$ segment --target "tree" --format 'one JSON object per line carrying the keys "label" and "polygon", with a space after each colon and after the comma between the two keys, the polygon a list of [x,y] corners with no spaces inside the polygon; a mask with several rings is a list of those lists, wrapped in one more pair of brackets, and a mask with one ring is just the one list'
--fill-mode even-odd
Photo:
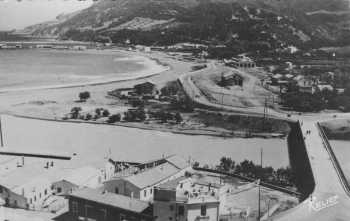
{"label": "tree", "polygon": [[102,115],[103,117],[107,117],[111,114],[110,113],[106,108],[105,110],[103,110]]}
{"label": "tree", "polygon": [[121,115],[119,114],[114,114],[110,116],[109,117],[107,121],[108,123],[112,123],[119,122],[121,119]]}
{"label": "tree", "polygon": [[219,168],[224,171],[227,172],[228,172],[233,169],[235,168],[235,163],[231,158],[227,157],[223,157],[220,159],[220,163]]}
{"label": "tree", "polygon": [[78,119],[79,115],[80,115],[80,111],[82,111],[82,108],[80,107],[73,107],[71,110],[71,118],[74,119]]}
{"label": "tree", "polygon": [[101,111],[104,109],[100,108],[97,108],[96,107],[95,112],[97,116],[101,116]]}
{"label": "tree", "polygon": [[87,115],[86,113],[85,120],[87,120],[87,121],[92,119],[92,116],[89,112]]}
{"label": "tree", "polygon": [[84,102],[88,99],[90,98],[90,92],[87,91],[79,93],[79,97],[80,101]]}
{"label": "tree", "polygon": [[178,111],[175,115],[175,119],[177,123],[181,123],[183,120],[183,119],[180,113]]}

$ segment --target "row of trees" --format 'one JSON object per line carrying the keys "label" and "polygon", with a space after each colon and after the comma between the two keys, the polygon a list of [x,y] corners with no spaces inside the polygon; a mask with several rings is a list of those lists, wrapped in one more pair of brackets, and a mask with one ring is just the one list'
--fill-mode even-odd
{"label": "row of trees", "polygon": [[295,186],[296,181],[295,180],[295,175],[291,168],[289,167],[284,168],[280,168],[276,170],[271,167],[261,167],[260,165],[256,165],[251,161],[245,160],[238,164],[229,157],[221,157],[219,166],[217,164],[217,169],[224,172],[236,173],[244,176],[256,179],[261,179],[261,181],[269,183],[280,186],[291,187]]}
{"label": "row of trees", "polygon": [[324,109],[339,109],[343,111],[350,112],[350,86],[345,89],[344,94],[338,94],[336,90],[330,91],[326,89],[320,92],[316,92],[315,94],[304,93],[296,91],[286,93],[281,96],[284,105],[293,109],[297,111],[308,112],[315,112],[320,111]]}
{"label": "row of trees", "polygon": [[[144,108],[142,107],[135,109],[130,109],[123,114],[123,118],[121,114],[111,114],[107,109],[101,108],[96,108],[94,115],[90,113],[83,114],[81,113],[82,109],[81,107],[72,107],[70,114],[70,119],[91,120],[96,120],[100,118],[108,118],[106,122],[109,123],[114,123],[123,120],[127,122],[141,122],[147,120],[147,114]],[[173,121],[179,123],[183,121],[182,115],[178,112],[175,113],[163,111],[157,111],[155,112],[149,112],[148,115],[152,118],[159,119],[163,124],[169,121]]]}

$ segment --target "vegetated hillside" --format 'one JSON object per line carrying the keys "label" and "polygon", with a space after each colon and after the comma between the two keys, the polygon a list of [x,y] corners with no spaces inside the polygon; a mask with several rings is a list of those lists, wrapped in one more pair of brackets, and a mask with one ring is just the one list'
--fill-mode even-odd
{"label": "vegetated hillside", "polygon": [[281,48],[293,45],[300,47],[315,47],[333,45],[344,45],[350,43],[350,12],[347,0],[117,0],[113,1],[107,0],[100,0],[89,8],[73,14],[62,16],[56,21],[30,27],[26,31],[40,36],[53,35],[65,39],[103,41],[123,42],[127,39],[136,44],[153,44],[164,45],[187,41],[202,43],[226,44],[239,50],[265,50],[273,48]]}

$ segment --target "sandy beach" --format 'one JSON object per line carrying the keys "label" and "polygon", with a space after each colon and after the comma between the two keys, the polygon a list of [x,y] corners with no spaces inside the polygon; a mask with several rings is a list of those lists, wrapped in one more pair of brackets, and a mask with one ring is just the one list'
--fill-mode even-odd
{"label": "sandy beach", "polygon": [[[124,53],[128,59],[136,59],[146,67],[139,72],[126,75],[119,75],[112,78],[100,79],[88,82],[77,83],[49,86],[27,87],[23,86],[15,88],[4,88],[0,89],[0,113],[15,114],[35,117],[60,118],[65,114],[69,112],[72,107],[76,106],[80,106],[85,110],[90,110],[98,107],[107,108],[112,112],[120,108],[120,106],[114,105],[114,101],[107,97],[107,92],[117,88],[130,87],[138,83],[144,82],[151,79],[160,89],[167,81],[176,80],[180,74],[190,71],[192,66],[197,63],[191,62],[186,62],[177,60],[161,52],[144,53],[140,52],[113,50],[108,50],[102,53]],[[77,104],[78,94],[83,91],[89,91],[91,95],[91,99],[84,103]]]}

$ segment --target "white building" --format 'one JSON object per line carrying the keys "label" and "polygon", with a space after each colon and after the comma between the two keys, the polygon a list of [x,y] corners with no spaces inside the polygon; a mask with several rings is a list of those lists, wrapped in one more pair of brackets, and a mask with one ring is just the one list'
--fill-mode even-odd
{"label": "white building", "polygon": [[199,183],[190,178],[181,177],[177,179],[163,184],[156,188],[153,201],[154,205],[154,215],[156,221],[168,220],[189,221],[201,220],[212,221],[219,221],[219,211],[220,203],[219,199],[218,188],[214,185]]}
{"label": "white building", "polygon": [[16,169],[10,171],[6,174],[2,174],[0,181],[0,198],[5,206],[20,208],[25,208],[36,209],[40,208],[45,199],[52,194],[51,184],[50,180],[47,175],[56,169],[41,162],[33,165],[22,165]]}
{"label": "white building", "polygon": [[117,177],[105,182],[104,185],[104,189],[110,192],[140,199],[140,200],[149,201],[153,199],[154,192],[153,191],[155,187],[161,184],[177,178],[183,176],[190,166],[185,160],[181,158],[176,156],[171,156],[173,157],[166,158],[166,162],[161,164],[157,166],[140,172],[134,175],[123,177]]}
{"label": "white building", "polygon": [[95,188],[99,187],[102,183],[103,175],[100,170],[90,166],[85,166],[87,167],[83,167],[66,171],[62,171],[62,175],[58,175],[61,176],[56,181],[52,183],[52,190],[53,190],[55,194],[66,194],[70,193],[75,190],[84,187]]}

